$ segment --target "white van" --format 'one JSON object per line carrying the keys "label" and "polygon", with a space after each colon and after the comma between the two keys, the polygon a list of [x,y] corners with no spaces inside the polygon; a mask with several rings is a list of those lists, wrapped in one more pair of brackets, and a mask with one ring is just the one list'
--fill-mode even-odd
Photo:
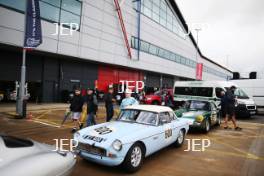
{"label": "white van", "polygon": [[242,117],[240,116],[248,117],[252,115],[255,115],[257,111],[257,108],[255,103],[252,98],[247,95],[244,91],[235,84],[230,81],[180,81],[176,81],[174,85],[174,91],[173,89],[174,96],[174,100],[175,102],[179,102],[184,101],[188,99],[195,99],[212,100],[216,102],[216,105],[219,105],[220,101],[220,95],[221,91],[225,91],[233,85],[237,87],[236,92],[235,90],[235,95],[237,98],[236,115]]}

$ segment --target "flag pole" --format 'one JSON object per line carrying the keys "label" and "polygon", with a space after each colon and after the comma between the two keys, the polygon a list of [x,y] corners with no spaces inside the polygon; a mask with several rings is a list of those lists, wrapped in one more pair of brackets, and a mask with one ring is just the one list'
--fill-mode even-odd
{"label": "flag pole", "polygon": [[[27,48],[23,47],[23,54],[21,70],[21,76],[19,88],[19,95],[18,99],[17,112],[19,116],[24,118],[26,114],[26,112],[23,112],[23,107],[27,105],[24,105],[25,93],[25,89],[26,73],[26,49]],[[24,39],[25,41],[26,33],[25,35],[26,28],[26,24],[27,10],[27,6],[28,0],[26,0],[25,3],[26,3],[25,7],[26,7],[25,11],[24,24]]]}

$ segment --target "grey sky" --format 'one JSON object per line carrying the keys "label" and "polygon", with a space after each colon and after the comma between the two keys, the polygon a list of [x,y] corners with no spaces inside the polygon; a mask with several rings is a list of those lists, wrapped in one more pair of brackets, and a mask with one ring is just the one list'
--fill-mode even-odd
{"label": "grey sky", "polygon": [[[229,58],[228,65],[229,68],[234,71],[240,71],[243,75],[247,76],[249,71],[258,71],[260,77],[264,78],[264,0],[175,0],[179,7],[188,25],[193,24],[194,28],[201,25],[202,30],[199,34],[199,46],[203,54],[208,57],[225,66],[227,65],[227,57]],[[193,35],[196,36],[196,32],[192,31]]]}

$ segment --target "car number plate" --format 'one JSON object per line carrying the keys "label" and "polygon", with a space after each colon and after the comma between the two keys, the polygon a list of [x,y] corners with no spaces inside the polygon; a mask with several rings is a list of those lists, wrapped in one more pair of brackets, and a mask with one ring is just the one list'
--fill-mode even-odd
{"label": "car number plate", "polygon": [[256,112],[254,111],[250,111],[251,116],[252,115],[256,114]]}

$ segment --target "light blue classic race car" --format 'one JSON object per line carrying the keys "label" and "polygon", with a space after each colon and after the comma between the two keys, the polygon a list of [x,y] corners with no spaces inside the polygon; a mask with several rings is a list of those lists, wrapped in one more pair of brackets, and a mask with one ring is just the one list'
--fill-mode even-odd
{"label": "light blue classic race car", "polygon": [[130,106],[122,110],[117,120],[112,122],[104,123],[90,127],[85,128],[75,133],[74,138],[78,145],[76,149],[80,157],[101,164],[111,166],[117,166],[122,164],[128,172],[135,172],[140,168],[143,162],[144,158],[161,149],[171,144],[172,144],[178,147],[183,145],[185,136],[189,129],[189,126],[186,120],[177,118],[172,109],[168,107],[151,105],[136,105],[134,106]]}

